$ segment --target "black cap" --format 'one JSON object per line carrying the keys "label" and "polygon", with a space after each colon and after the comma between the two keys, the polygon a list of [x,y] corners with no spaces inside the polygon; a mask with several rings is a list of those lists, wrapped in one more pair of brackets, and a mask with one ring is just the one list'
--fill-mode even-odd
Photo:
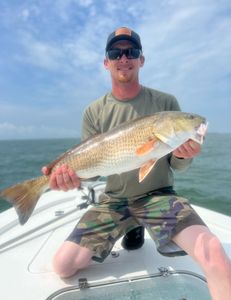
{"label": "black cap", "polygon": [[126,40],[132,43],[138,49],[142,50],[142,47],[139,35],[137,33],[130,29],[126,27],[120,27],[110,34],[108,37],[106,45],[106,51],[108,51],[115,42],[122,40]]}

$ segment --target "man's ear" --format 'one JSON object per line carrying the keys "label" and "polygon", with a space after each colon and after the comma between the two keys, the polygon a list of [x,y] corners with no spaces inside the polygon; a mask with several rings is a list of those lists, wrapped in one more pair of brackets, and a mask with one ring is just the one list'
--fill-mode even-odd
{"label": "man's ear", "polygon": [[104,61],[104,66],[107,70],[108,68],[108,63],[109,63],[107,58],[105,58]]}
{"label": "man's ear", "polygon": [[140,67],[143,67],[145,60],[145,58],[142,54],[140,57]]}

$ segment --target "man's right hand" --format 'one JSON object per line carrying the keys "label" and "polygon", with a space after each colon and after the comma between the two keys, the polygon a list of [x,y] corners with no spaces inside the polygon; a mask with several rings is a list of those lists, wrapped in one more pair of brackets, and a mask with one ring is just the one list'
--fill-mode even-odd
{"label": "man's right hand", "polygon": [[51,171],[48,167],[44,166],[42,169],[42,173],[47,176],[50,175],[49,182],[49,187],[54,190],[58,190],[67,191],[75,188],[79,188],[81,184],[80,178],[77,176],[73,169],[72,169],[68,166],[64,164],[51,173]]}

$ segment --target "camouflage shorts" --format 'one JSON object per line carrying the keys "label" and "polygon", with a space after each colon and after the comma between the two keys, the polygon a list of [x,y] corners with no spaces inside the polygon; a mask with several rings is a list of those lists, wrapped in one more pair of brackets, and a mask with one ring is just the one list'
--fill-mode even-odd
{"label": "camouflage shorts", "polygon": [[93,251],[94,255],[92,259],[102,262],[107,257],[116,241],[122,236],[135,227],[142,225],[146,228],[156,244],[157,248],[160,253],[164,252],[164,248],[167,247],[173,237],[183,229],[191,225],[206,225],[190,205],[187,199],[173,195],[163,196],[150,196],[131,202],[126,199],[111,200],[107,195],[103,194],[100,199],[99,203],[87,211],[80,220],[67,240],[74,242]]}

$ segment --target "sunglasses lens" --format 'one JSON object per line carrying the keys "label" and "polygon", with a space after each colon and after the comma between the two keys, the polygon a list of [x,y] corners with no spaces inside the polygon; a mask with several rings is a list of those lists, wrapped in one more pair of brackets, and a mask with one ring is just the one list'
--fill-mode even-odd
{"label": "sunglasses lens", "polygon": [[132,48],[128,48],[130,49],[126,49],[127,51],[126,57],[129,59],[137,59],[140,55],[140,50],[138,49]]}
{"label": "sunglasses lens", "polygon": [[107,55],[110,60],[114,60],[122,58],[121,57],[121,50],[119,49],[112,49],[108,51],[107,50]]}
{"label": "sunglasses lens", "polygon": [[128,59],[137,59],[140,55],[141,51],[138,49],[132,48],[129,48],[125,49],[112,49],[107,51],[107,56],[110,60],[114,60],[119,59],[125,54]]}

